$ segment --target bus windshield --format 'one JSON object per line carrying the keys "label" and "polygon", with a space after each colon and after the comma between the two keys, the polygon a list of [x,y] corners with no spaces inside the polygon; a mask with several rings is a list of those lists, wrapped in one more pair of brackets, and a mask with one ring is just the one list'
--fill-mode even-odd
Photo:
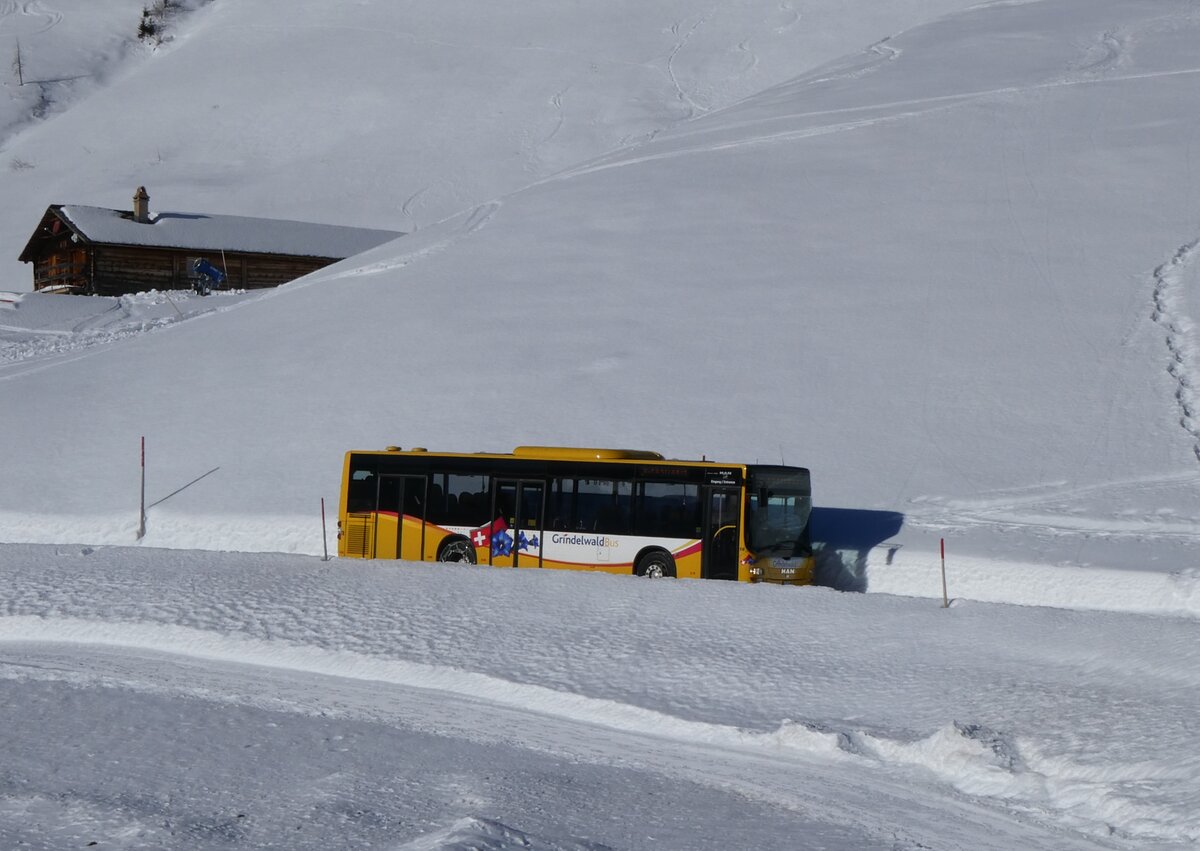
{"label": "bus windshield", "polygon": [[747,546],[755,553],[775,553],[785,557],[811,555],[809,522],[812,506],[810,477],[807,470],[795,468],[752,468],[749,472],[747,487]]}

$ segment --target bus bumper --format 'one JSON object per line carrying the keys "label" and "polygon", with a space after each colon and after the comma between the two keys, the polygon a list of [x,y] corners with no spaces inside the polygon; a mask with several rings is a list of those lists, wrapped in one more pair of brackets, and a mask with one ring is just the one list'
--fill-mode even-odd
{"label": "bus bumper", "polygon": [[750,558],[746,560],[748,564],[749,581],[753,583],[761,583],[791,585],[812,585],[814,576],[814,557],[808,556],[793,558],[780,558],[768,557]]}

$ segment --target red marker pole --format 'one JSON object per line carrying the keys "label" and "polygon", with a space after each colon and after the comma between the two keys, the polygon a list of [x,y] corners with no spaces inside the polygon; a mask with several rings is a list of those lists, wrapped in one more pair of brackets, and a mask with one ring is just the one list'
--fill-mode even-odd
{"label": "red marker pole", "polygon": [[145,439],[143,435],[141,438],[141,490],[139,527],[137,537],[140,541],[144,537],[146,530],[145,487]]}
{"label": "red marker pole", "polygon": [[946,576],[945,563],[945,542],[943,537],[940,542],[941,550],[941,570],[943,594],[943,608],[949,607]]}

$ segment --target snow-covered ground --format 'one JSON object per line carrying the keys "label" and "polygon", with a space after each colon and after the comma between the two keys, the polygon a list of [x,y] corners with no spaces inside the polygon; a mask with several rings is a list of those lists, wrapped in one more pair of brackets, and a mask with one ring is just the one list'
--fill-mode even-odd
{"label": "snow-covered ground", "polygon": [[[156,49],[133,40],[142,4],[0,3],[0,52],[17,41],[45,96],[6,81],[0,120],[0,542],[0,847],[594,848],[959,848],[1188,847],[1200,842],[1197,683],[1200,670],[1199,270],[1200,7],[1183,0],[691,2],[477,4],[218,0],[191,4]],[[335,507],[342,452],[391,444],[502,451],[527,443],[642,447],[672,456],[803,463],[814,471],[816,539],[841,555],[822,579],[864,593],[323,560],[320,501]],[[15,259],[48,203],[125,207],[136,185],[149,187],[152,207],[382,228],[410,234],[274,291],[75,298],[29,294],[30,270]],[[140,444],[146,437],[148,534],[137,544]],[[951,607],[942,609],[939,541],[945,538]]]}
{"label": "snow-covered ground", "polygon": [[534,848],[1084,848],[1188,846],[1199,839],[1200,755],[1193,746],[1199,673],[1195,619],[958,602],[951,607],[888,595],[445,566],[326,562],[312,557],[14,544],[0,550],[7,581],[0,631],[0,693],[11,708],[1,733],[6,760],[0,810],[7,835],[44,847],[306,847]]}

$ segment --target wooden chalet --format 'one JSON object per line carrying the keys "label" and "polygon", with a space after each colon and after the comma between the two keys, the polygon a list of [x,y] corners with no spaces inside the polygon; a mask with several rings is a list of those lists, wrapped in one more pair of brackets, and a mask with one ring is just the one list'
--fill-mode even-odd
{"label": "wooden chalet", "polygon": [[103,295],[116,295],[143,291],[191,288],[195,282],[195,262],[205,260],[225,273],[224,288],[245,289],[277,286],[403,235],[398,232],[280,220],[174,212],[149,212],[149,197],[144,187],[137,188],[130,211],[75,205],[50,205],[21,254],[19,261],[33,263],[34,291]]}

